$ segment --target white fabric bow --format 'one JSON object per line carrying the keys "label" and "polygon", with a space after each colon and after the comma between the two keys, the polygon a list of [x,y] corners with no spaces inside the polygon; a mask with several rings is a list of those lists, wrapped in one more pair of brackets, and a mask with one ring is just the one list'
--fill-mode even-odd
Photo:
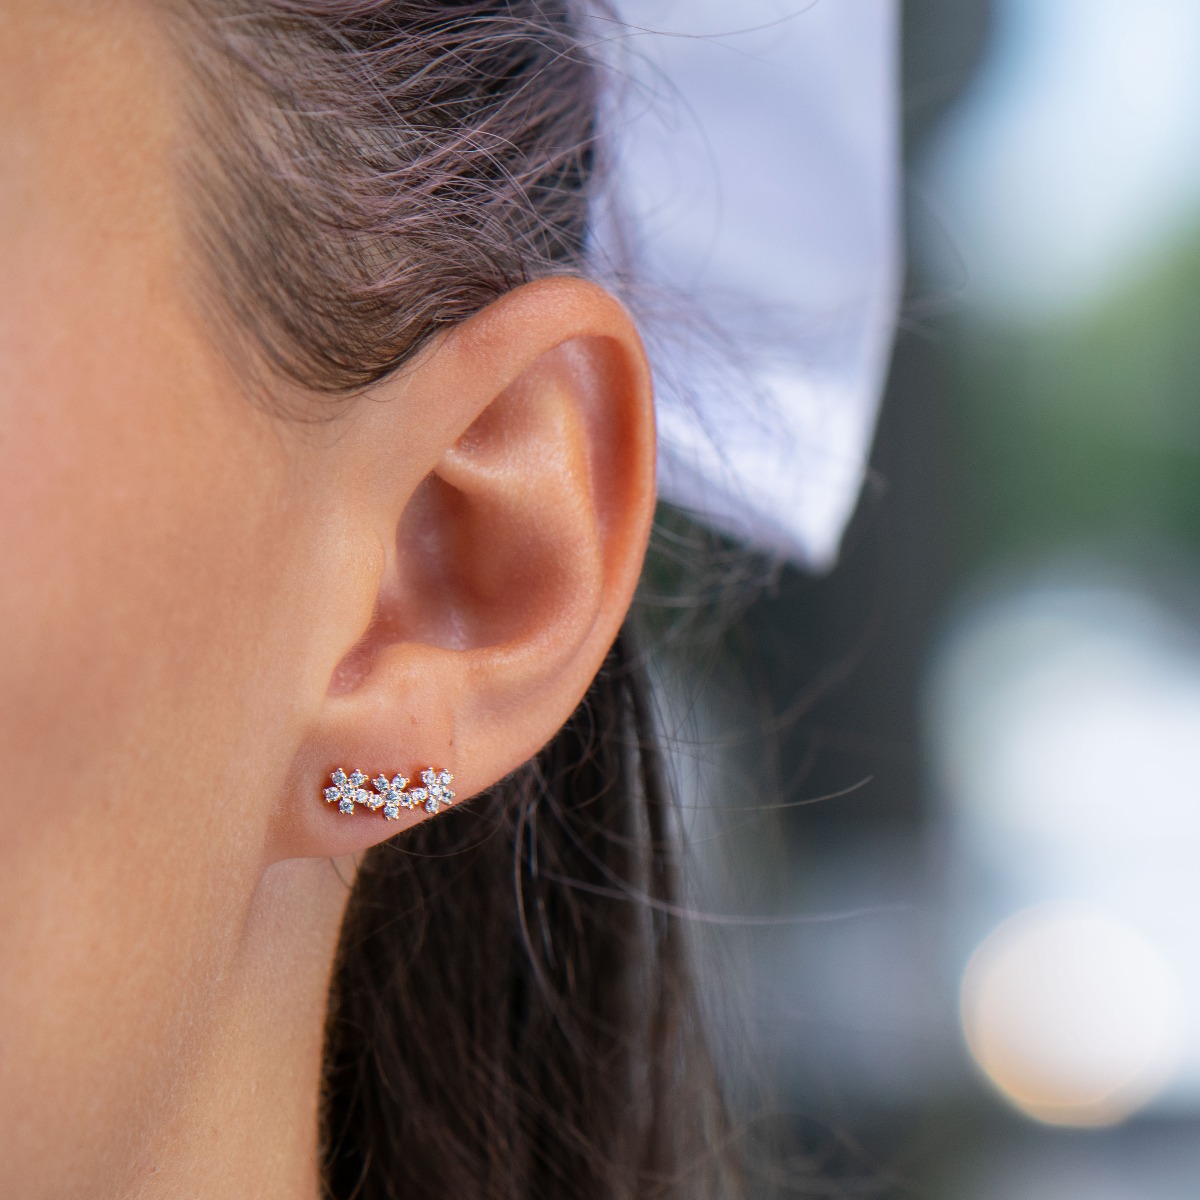
{"label": "white fabric bow", "polygon": [[[623,78],[613,174],[617,220],[598,210],[593,255],[599,270],[619,277],[643,321],[657,377],[661,494],[723,531],[818,570],[831,566],[860,489],[891,345],[901,273],[898,170],[897,0],[617,0],[622,27],[599,26],[618,51],[609,60]],[[666,315],[658,307],[670,295],[677,298]]]}

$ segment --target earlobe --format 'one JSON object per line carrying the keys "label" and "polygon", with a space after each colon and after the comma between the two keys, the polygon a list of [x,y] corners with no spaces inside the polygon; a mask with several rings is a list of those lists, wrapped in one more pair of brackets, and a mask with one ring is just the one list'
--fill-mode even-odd
{"label": "earlobe", "polygon": [[[446,803],[420,801],[390,804],[386,821],[371,796],[412,794],[413,785],[392,787],[395,778],[414,780],[427,768],[437,788],[443,770],[453,774],[457,801],[485,789],[537,752],[578,705],[617,633],[636,587],[654,508],[654,440],[650,382],[639,339],[626,312],[602,289],[565,277],[519,288],[453,333],[407,377],[400,395],[366,405],[333,456],[352,459],[377,483],[351,512],[365,540],[374,532],[385,548],[369,621],[328,667],[329,686],[303,736],[281,801],[275,857],[353,853],[443,809]],[[329,775],[344,766],[351,803],[341,791],[327,804],[324,789],[344,787]],[[400,470],[406,443],[416,463]],[[365,779],[350,785],[355,768]]]}

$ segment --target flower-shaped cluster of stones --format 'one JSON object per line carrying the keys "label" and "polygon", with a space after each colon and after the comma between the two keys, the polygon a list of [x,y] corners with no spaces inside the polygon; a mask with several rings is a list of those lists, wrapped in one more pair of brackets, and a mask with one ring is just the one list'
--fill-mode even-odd
{"label": "flower-shaped cluster of stones", "polygon": [[382,773],[371,782],[377,794],[369,806],[373,809],[383,806],[385,819],[393,820],[398,819],[401,807],[411,809],[414,803],[410,793],[405,792],[408,782],[406,777],[396,774],[390,782]]}
{"label": "flower-shaped cluster of stones", "polygon": [[367,777],[361,772],[356,770],[348,776],[342,769],[338,768],[331,775],[332,786],[324,788],[324,796],[327,803],[337,803],[340,812],[348,815],[354,813],[356,804],[368,805],[370,796],[361,786],[367,782]]}
{"label": "flower-shaped cluster of stones", "polygon": [[339,767],[330,776],[332,785],[323,789],[326,803],[337,803],[339,812],[351,816],[359,805],[375,812],[382,808],[385,819],[398,820],[402,809],[410,810],[420,805],[430,814],[435,814],[443,807],[453,803],[456,794],[449,788],[454,776],[449,771],[426,768],[421,775],[424,786],[407,790],[408,778],[396,773],[391,779],[382,773],[371,782],[375,792],[368,792],[363,787],[368,777],[357,769],[348,775]]}
{"label": "flower-shaped cluster of stones", "polygon": [[430,768],[422,772],[423,789],[415,789],[425,793],[424,800],[426,811],[432,814],[438,812],[443,805],[447,806],[453,803],[456,794],[449,787],[453,779],[452,774],[445,770],[438,772]]}

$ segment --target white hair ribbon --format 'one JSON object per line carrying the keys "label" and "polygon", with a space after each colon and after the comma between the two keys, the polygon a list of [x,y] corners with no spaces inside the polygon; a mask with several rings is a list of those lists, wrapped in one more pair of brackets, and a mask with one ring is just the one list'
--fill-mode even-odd
{"label": "white hair ribbon", "polygon": [[[619,44],[632,50],[615,64],[624,77],[613,176],[620,219],[613,223],[598,213],[594,255],[600,270],[633,275],[632,303],[644,316],[658,383],[661,494],[721,530],[818,570],[831,566],[860,490],[891,345],[901,273],[899,222],[897,0],[618,0]],[[664,294],[686,298],[681,319],[655,320],[653,305]]]}

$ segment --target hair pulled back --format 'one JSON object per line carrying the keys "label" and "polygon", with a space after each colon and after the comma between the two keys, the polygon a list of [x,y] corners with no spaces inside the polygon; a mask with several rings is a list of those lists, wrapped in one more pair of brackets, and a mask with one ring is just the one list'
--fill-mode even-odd
{"label": "hair pulled back", "polygon": [[[727,1196],[733,1188],[724,1113],[700,1026],[675,899],[672,813],[655,753],[643,677],[626,628],[576,714],[536,759],[469,805],[398,836],[367,854],[347,912],[330,1007],[323,1107],[326,1187],[341,1200],[638,1200]],[[580,31],[584,15],[569,0],[174,0],[181,46],[195,69],[191,110],[199,135],[187,164],[198,270],[221,331],[270,377],[334,404],[401,368],[434,336],[530,278],[582,270],[590,196],[596,185],[599,76]]]}

